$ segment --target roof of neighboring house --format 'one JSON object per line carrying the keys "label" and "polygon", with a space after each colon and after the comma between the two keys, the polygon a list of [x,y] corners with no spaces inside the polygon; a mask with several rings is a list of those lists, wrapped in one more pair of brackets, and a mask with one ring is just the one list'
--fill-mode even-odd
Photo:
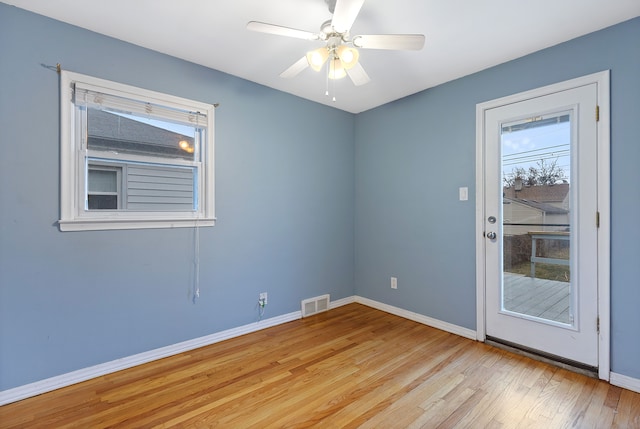
{"label": "roof of neighboring house", "polygon": [[160,156],[169,156],[188,159],[194,158],[192,154],[180,146],[180,142],[184,141],[187,147],[193,148],[194,138],[125,117],[120,115],[96,109],[90,109],[88,115],[88,132],[89,146],[96,149],[119,151],[129,153],[152,154]]}
{"label": "roof of neighboring house", "polygon": [[516,198],[504,198],[505,201],[511,201],[525,205],[541,211],[547,214],[566,214],[570,211],[555,206],[550,204],[545,203],[531,200]]}
{"label": "roof of neighboring house", "polygon": [[516,191],[514,187],[503,187],[503,194],[505,198],[516,199],[530,200],[543,203],[548,202],[560,202],[565,200],[571,186],[567,183],[562,183],[562,184],[531,186],[523,186],[521,190]]}

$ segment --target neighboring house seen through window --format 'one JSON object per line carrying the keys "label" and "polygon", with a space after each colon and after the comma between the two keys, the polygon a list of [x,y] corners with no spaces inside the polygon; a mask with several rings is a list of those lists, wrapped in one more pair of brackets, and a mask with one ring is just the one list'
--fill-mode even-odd
{"label": "neighboring house seen through window", "polygon": [[61,207],[60,229],[64,231],[73,230],[150,228],[214,225],[213,177],[213,118],[214,106],[77,74],[62,71]]}

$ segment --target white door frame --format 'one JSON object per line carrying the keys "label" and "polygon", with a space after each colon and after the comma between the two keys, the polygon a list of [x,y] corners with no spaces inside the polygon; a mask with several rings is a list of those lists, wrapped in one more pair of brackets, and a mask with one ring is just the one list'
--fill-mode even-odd
{"label": "white door frame", "polygon": [[484,342],[486,338],[486,305],[485,294],[486,286],[484,225],[485,209],[485,145],[484,141],[485,131],[485,111],[494,108],[590,84],[597,83],[597,103],[599,107],[599,119],[597,129],[597,196],[597,204],[599,216],[598,243],[598,303],[599,325],[598,345],[599,379],[609,380],[610,374],[610,103],[609,99],[610,71],[601,72],[486,102],[477,104],[476,109],[476,252],[477,340]]}

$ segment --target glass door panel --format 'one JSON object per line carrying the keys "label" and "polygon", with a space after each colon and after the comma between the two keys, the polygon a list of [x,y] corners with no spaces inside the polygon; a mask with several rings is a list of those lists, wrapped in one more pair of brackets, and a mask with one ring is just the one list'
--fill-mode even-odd
{"label": "glass door panel", "polygon": [[573,325],[574,317],[573,291],[571,279],[571,115],[568,111],[502,124],[500,134],[502,183],[502,277],[501,312],[552,324]]}

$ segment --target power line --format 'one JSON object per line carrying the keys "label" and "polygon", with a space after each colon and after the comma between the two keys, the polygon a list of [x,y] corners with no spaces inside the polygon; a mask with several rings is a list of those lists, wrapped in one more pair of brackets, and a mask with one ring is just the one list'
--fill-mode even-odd
{"label": "power line", "polygon": [[563,158],[569,155],[568,153],[564,154],[552,153],[547,154],[542,154],[538,156],[532,156],[517,158],[505,161],[503,161],[503,166],[516,165],[529,163],[533,162],[538,161]]}
{"label": "power line", "polygon": [[[563,145],[558,145],[550,146],[538,149],[535,149],[527,151],[523,151],[507,155],[504,155],[503,158],[519,155],[530,153],[537,152],[550,149],[562,147],[568,147],[571,145],[567,144],[561,144]],[[565,149],[568,150],[570,149]]]}

